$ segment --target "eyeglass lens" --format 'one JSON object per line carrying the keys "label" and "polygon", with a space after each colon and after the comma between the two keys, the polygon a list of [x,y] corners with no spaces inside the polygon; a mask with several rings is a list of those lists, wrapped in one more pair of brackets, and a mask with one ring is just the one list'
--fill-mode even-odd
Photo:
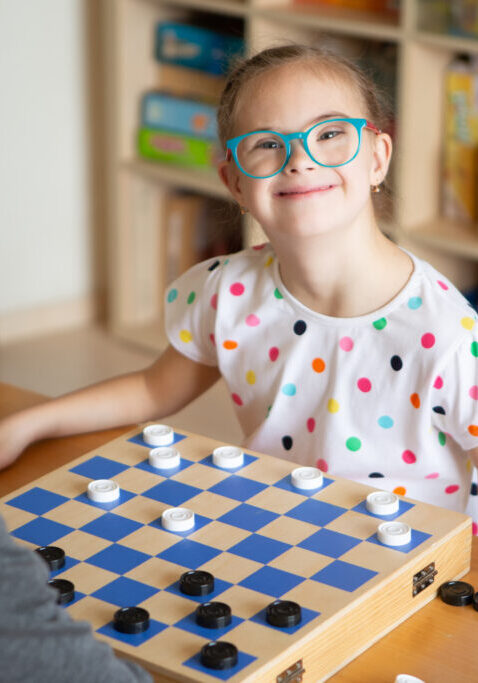
{"label": "eyeglass lens", "polygon": [[[327,166],[337,166],[350,161],[357,151],[359,141],[359,137],[356,127],[348,121],[323,122],[311,129],[307,135],[306,142],[310,155],[314,161]],[[283,166],[286,159],[287,153],[285,142],[279,135],[269,132],[250,133],[242,139],[237,147],[237,155],[239,164],[243,171],[255,177],[266,177],[275,173]]]}

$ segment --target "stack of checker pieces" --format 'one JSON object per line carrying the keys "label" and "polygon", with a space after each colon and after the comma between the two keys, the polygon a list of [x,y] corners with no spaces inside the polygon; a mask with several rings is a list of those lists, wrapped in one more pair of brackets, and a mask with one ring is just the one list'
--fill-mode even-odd
{"label": "stack of checker pieces", "polygon": [[[145,665],[160,681],[209,682],[220,680],[235,682],[280,681],[287,671],[306,669],[305,680],[320,681],[328,677],[434,597],[441,583],[462,577],[469,569],[471,550],[471,522],[467,516],[401,497],[398,513],[386,518],[400,521],[412,527],[412,543],[396,548],[383,546],[377,538],[377,526],[385,520],[369,513],[364,502],[372,487],[325,475],[320,490],[297,490],[290,481],[294,463],[254,452],[245,453],[243,467],[229,472],[214,465],[211,452],[223,443],[186,432],[174,433],[174,444],[182,456],[179,468],[169,471],[154,469],[148,462],[149,447],[137,428],[1,499],[0,509],[13,536],[30,547],[54,545],[64,548],[67,562],[51,575],[74,582],[76,598],[65,607],[74,618],[89,621],[97,637],[110,643],[115,650]],[[210,640],[232,642],[238,650],[237,664],[224,670],[212,670],[201,664],[200,651]],[[128,605],[148,610],[151,618],[148,630],[135,634],[120,633],[113,628],[113,613]],[[194,612],[200,603],[215,600],[231,606],[232,620],[225,628],[211,629],[197,625]],[[301,622],[289,628],[275,627],[266,621],[266,608],[275,600],[293,601],[301,607]],[[214,591],[206,596],[187,596],[179,590],[179,581],[184,572],[201,569],[214,575]],[[161,528],[161,514],[166,508],[185,506],[195,512],[195,528],[188,532],[171,532]],[[89,482],[99,479],[113,479],[122,488],[118,502],[97,504],[85,495]],[[436,583],[416,592],[416,577],[433,564]]]}

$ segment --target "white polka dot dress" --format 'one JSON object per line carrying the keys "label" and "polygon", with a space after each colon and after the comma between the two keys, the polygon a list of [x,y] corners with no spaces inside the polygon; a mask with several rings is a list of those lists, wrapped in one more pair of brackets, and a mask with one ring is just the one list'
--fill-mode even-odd
{"label": "white polka dot dress", "polygon": [[172,284],[166,294],[166,327],[169,340],[177,350],[193,360],[218,367],[226,381],[239,420],[246,436],[244,447],[291,459],[298,463],[441,506],[468,512],[478,521],[473,505],[478,499],[471,463],[466,451],[478,446],[478,335],[477,314],[457,289],[429,264],[412,255],[415,269],[407,284],[393,300],[376,312],[355,318],[336,318],[313,312],[292,296],[282,284],[276,257],[269,243],[231,255],[209,259],[193,267]]}

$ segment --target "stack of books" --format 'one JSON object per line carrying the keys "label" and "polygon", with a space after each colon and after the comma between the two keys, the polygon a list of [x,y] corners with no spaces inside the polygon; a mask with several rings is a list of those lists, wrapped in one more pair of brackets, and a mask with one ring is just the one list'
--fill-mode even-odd
{"label": "stack of books", "polygon": [[451,15],[450,20],[450,33],[465,37],[478,38],[478,4],[477,0],[454,0],[449,3]]}
{"label": "stack of books", "polygon": [[242,233],[239,212],[223,201],[187,192],[170,192],[164,199],[162,219],[162,239],[166,255],[165,264],[165,281],[168,285],[183,272],[198,262],[208,258],[234,252],[242,248]]}
{"label": "stack of books", "polygon": [[232,36],[224,35],[212,30],[175,22],[160,22],[155,29],[155,57],[158,63],[158,88],[143,95],[141,106],[141,121],[138,138],[138,147],[140,155],[146,158],[162,162],[204,168],[214,167],[220,157],[216,125],[217,102],[225,80],[224,76],[234,58],[242,55],[244,47],[243,39]]}
{"label": "stack of books", "polygon": [[419,23],[422,30],[453,35],[457,36],[474,38],[478,38],[478,0],[420,0],[419,7]]}

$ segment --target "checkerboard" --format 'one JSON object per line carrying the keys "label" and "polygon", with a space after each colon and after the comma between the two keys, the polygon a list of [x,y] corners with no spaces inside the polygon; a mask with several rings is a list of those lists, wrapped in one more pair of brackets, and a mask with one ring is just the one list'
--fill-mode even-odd
{"label": "checkerboard", "polygon": [[[199,435],[175,432],[174,442],[181,455],[181,467],[171,471],[153,469],[148,462],[149,447],[143,440],[140,427],[123,436],[46,475],[0,500],[0,509],[13,536],[30,547],[58,544],[67,554],[65,567],[51,574],[75,583],[75,599],[65,607],[74,618],[89,621],[97,637],[110,643],[119,653],[138,661],[164,681],[287,681],[286,670],[305,668],[304,681],[322,681],[435,596],[441,582],[461,577],[469,569],[471,546],[470,520],[467,516],[401,497],[398,513],[384,518],[367,512],[365,498],[374,488],[326,475],[320,490],[298,490],[291,485],[292,462],[253,452],[246,452],[243,467],[230,471],[214,466],[211,451],[222,443]],[[198,655],[205,642],[222,639],[238,647],[238,662],[233,668],[219,671],[204,668]],[[113,613],[120,607],[136,605],[147,609],[152,619],[148,631],[131,635],[117,632],[112,625]],[[194,614],[198,603],[216,599],[231,606],[233,618],[227,627],[211,630],[195,624]],[[265,608],[276,599],[292,600],[302,606],[302,621],[296,626],[282,629],[267,624]],[[214,593],[204,597],[186,596],[179,591],[179,578],[185,571],[202,568],[215,576]],[[376,529],[383,520],[398,519],[412,527],[412,543],[401,547],[385,547],[377,540]],[[181,506],[194,510],[196,525],[191,532],[175,533],[162,529],[160,519],[164,508]],[[106,504],[93,503],[86,495],[87,484],[94,479],[113,479],[122,487],[119,501]],[[413,577],[433,561],[437,575],[435,582],[413,597]]]}

